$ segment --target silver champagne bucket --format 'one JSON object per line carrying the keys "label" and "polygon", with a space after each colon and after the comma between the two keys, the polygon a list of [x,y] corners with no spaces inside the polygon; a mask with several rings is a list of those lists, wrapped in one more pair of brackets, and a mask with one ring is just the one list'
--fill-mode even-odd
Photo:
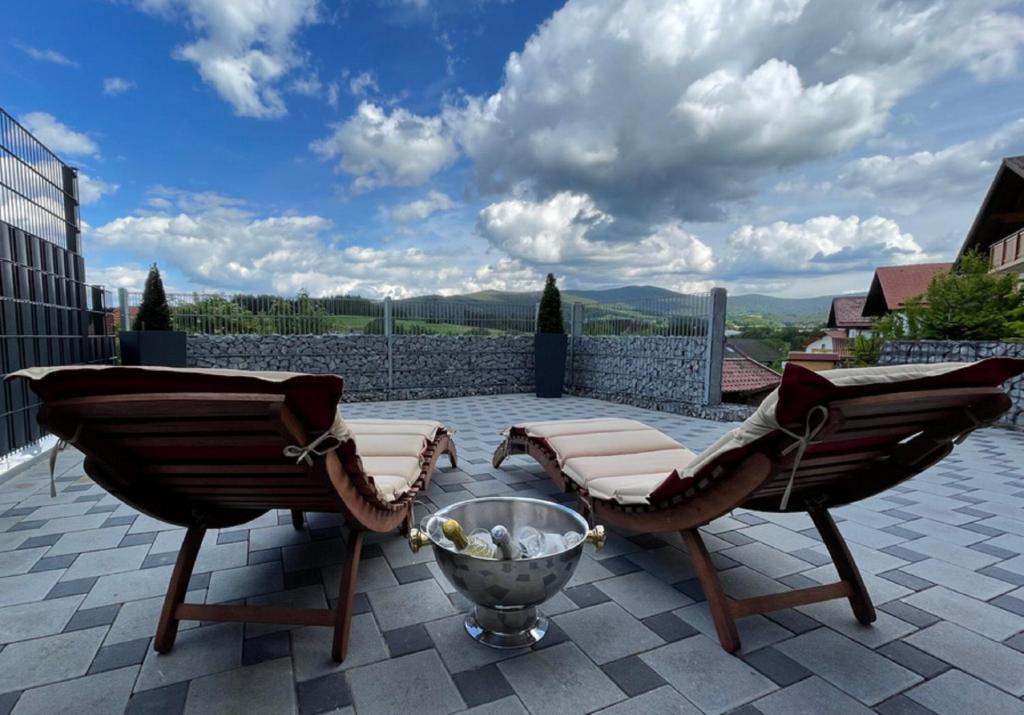
{"label": "silver champagne bucket", "polygon": [[586,535],[584,540],[560,552],[515,561],[478,558],[449,549],[433,541],[424,529],[411,529],[409,536],[410,547],[415,551],[428,544],[432,544],[437,564],[455,589],[475,605],[464,621],[466,630],[475,641],[496,648],[523,648],[538,642],[546,632],[549,620],[537,613],[537,607],[555,595],[570,580],[578,565],[585,542],[591,542],[598,550],[604,545],[604,529],[599,526],[591,530],[583,517],[567,507],[542,500],[512,497],[493,497],[462,501],[435,512],[431,516],[456,519],[468,533],[477,528],[489,529],[497,524],[505,525],[513,533],[519,526],[530,525],[543,532],[563,533],[573,531]]}

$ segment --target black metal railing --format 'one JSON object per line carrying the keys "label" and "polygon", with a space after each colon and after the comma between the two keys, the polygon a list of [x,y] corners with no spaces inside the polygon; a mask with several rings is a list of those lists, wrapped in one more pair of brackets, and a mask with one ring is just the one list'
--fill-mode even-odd
{"label": "black metal railing", "polygon": [[63,162],[7,112],[0,108],[0,220],[40,237],[54,244],[76,253],[80,252],[79,239],[80,235],[79,206],[77,191],[77,171]]}
{"label": "black metal railing", "polygon": [[[27,367],[116,362],[116,349],[112,309],[102,288],[86,284],[84,259],[81,253],[76,170],[67,165],[4,110],[0,108],[0,378]],[[0,382],[0,457],[31,444],[44,435],[36,422],[39,402],[22,381]]]}

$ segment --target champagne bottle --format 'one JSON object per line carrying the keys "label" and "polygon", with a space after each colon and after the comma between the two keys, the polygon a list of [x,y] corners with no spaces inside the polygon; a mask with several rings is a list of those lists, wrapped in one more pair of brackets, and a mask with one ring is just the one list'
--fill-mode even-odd
{"label": "champagne bottle", "polygon": [[490,531],[490,535],[493,542],[496,546],[503,560],[520,560],[523,556],[522,551],[518,544],[512,542],[511,535],[506,527],[502,525],[495,525]]}
{"label": "champagne bottle", "polygon": [[494,548],[477,538],[471,538],[467,537],[461,525],[455,519],[446,519],[442,525],[443,534],[453,543],[458,551],[475,557],[492,559],[496,558]]}

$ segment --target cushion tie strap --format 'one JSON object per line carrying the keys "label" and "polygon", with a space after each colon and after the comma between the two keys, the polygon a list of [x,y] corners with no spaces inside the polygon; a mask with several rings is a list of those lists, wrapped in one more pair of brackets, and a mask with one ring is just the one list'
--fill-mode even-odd
{"label": "cushion tie strap", "polygon": [[[292,445],[286,446],[283,451],[284,456],[296,459],[296,464],[304,462],[309,466],[313,466],[313,460],[311,455],[322,456],[327,453],[338,449],[341,443],[335,430],[332,428],[322,434],[306,446]],[[319,446],[328,440],[334,440],[333,444],[322,448]]]}
{"label": "cushion tie strap", "polygon": [[[808,412],[805,423],[805,430],[802,435],[788,430],[780,426],[780,430],[796,440],[780,453],[786,455],[795,449],[796,451],[790,475],[780,503],[780,509],[785,510],[788,505],[796,474],[807,447],[815,443],[814,439],[828,421],[828,410],[822,405],[817,405]],[[812,424],[813,416],[819,412],[822,416],[820,422]]]}
{"label": "cushion tie strap", "polygon": [[59,438],[51,451],[50,450],[49,461],[50,491],[50,498],[56,498],[55,475],[55,470],[58,454],[62,451],[69,445],[75,445],[81,434],[83,426],[79,424],[71,438],[67,440]]}

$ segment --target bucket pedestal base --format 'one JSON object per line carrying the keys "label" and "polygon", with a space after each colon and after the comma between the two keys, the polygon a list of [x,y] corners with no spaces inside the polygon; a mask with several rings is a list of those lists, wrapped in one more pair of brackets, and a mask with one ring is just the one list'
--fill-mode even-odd
{"label": "bucket pedestal base", "polygon": [[548,627],[548,619],[538,614],[536,608],[532,606],[512,609],[492,609],[477,605],[465,618],[465,627],[468,634],[479,643],[493,648],[504,649],[515,649],[529,647],[540,641],[544,636]]}

